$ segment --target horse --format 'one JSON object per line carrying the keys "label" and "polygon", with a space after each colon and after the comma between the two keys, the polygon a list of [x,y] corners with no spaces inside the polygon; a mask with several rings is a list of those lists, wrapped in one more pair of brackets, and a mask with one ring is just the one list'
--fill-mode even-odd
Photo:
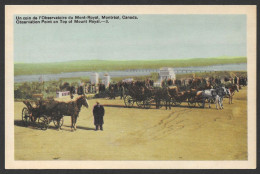
{"label": "horse", "polygon": [[171,100],[172,98],[169,92],[169,88],[163,87],[165,88],[157,88],[153,90],[153,95],[156,102],[156,110],[157,108],[158,110],[163,102],[161,101],[165,101],[165,106],[167,111],[168,108],[171,109]]}
{"label": "horse", "polygon": [[216,108],[217,110],[219,105],[220,110],[221,108],[222,110],[221,104],[221,100],[219,94],[218,96],[218,92],[217,89],[208,89],[203,91],[199,91],[196,93],[200,93],[202,95],[203,101],[203,108],[205,105],[205,100],[207,99],[209,104],[209,108],[211,108],[210,104],[211,102],[209,101],[214,100],[215,100]]}
{"label": "horse", "polygon": [[[79,113],[81,109],[82,105],[86,107],[87,109],[89,106],[89,105],[85,95],[83,95],[79,97],[74,101],[66,102],[58,102],[56,106],[55,105],[55,110],[56,114],[60,115],[61,117],[64,116],[71,116],[71,129],[73,132],[73,129],[76,130],[76,125],[77,119],[79,115]],[[59,122],[58,125],[60,125]]]}
{"label": "horse", "polygon": [[239,85],[235,84],[228,88],[228,90],[229,90],[227,95],[229,98],[229,104],[232,104],[232,100],[235,93],[235,91],[239,92]]}
{"label": "horse", "polygon": [[224,109],[223,102],[223,98],[227,95],[229,94],[229,90],[228,89],[224,87],[221,87],[217,89],[217,93],[219,97],[219,103],[221,108]]}

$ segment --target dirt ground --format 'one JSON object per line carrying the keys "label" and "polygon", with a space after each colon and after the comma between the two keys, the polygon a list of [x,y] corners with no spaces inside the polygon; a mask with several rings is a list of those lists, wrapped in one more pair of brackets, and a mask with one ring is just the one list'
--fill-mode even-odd
{"label": "dirt ground", "polygon": [[[244,88],[234,95],[233,104],[228,104],[228,99],[224,99],[224,110],[216,110],[214,105],[210,108],[188,108],[186,104],[183,104],[179,107],[174,107],[170,110],[165,110],[165,107],[158,109],[125,108],[123,100],[118,99],[114,100],[102,99],[97,99],[89,100],[90,108],[82,108],[77,123],[77,131],[71,132],[70,127],[71,121],[70,117],[65,117],[64,124],[61,131],[57,131],[52,122],[49,129],[44,131],[32,126],[25,127],[21,119],[22,108],[26,106],[21,102],[15,102],[15,160],[247,160],[247,90]],[[105,104],[104,131],[94,131],[92,108],[96,101]]]}

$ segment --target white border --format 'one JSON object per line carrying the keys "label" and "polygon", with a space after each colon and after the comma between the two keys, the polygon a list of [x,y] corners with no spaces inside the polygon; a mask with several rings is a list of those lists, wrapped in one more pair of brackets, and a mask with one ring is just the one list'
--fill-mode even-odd
{"label": "white border", "polygon": [[[200,5],[194,6],[190,5],[170,6],[101,6],[54,6],[40,5],[36,6],[24,5],[7,5],[5,9],[5,52],[5,109],[5,165],[6,169],[90,169],[167,169],[249,169],[256,169],[256,5],[219,5],[209,6],[205,5],[201,6]],[[13,57],[13,14],[243,14],[247,15],[247,56],[248,60],[247,64],[248,74],[248,154],[248,161],[14,161],[14,101],[9,99],[14,99],[13,88],[14,84]]]}

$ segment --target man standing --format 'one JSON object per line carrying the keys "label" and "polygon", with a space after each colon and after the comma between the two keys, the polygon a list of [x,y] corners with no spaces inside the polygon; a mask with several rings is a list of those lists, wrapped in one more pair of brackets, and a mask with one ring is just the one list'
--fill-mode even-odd
{"label": "man standing", "polygon": [[81,83],[78,89],[78,95],[84,95],[85,94],[84,91],[83,87],[83,83]]}
{"label": "man standing", "polygon": [[99,102],[97,102],[93,109],[94,121],[94,125],[96,126],[96,130],[98,130],[99,125],[100,126],[100,130],[103,130],[103,126],[104,122],[103,119],[105,112],[104,107],[102,105],[101,106]]}

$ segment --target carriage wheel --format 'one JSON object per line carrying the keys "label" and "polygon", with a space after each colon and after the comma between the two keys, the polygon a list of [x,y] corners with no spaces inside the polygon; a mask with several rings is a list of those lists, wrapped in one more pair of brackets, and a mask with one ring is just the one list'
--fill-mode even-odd
{"label": "carriage wheel", "polygon": [[[59,126],[58,123],[58,122],[55,118],[53,121],[53,122],[56,128],[57,127]],[[64,122],[64,118],[62,117],[60,120],[60,128],[62,126]]]}
{"label": "carriage wheel", "polygon": [[202,100],[197,102],[199,107],[204,108],[204,105]]}
{"label": "carriage wheel", "polygon": [[136,101],[137,106],[140,108],[142,108],[144,106],[143,101]]}
{"label": "carriage wheel", "polygon": [[161,108],[166,105],[166,104],[165,100],[160,100],[159,103],[159,108]]}
{"label": "carriage wheel", "polygon": [[38,119],[38,123],[39,127],[43,130],[47,130],[49,126],[49,120],[47,116],[43,115],[44,116],[40,116]]}
{"label": "carriage wheel", "polygon": [[22,122],[23,120],[26,125],[30,120],[30,117],[28,108],[24,107],[22,110]]}
{"label": "carriage wheel", "polygon": [[181,104],[182,102],[178,100],[177,100],[174,98],[172,98],[171,103],[175,105],[176,106],[182,105]]}
{"label": "carriage wheel", "polygon": [[127,95],[129,96],[127,96],[124,98],[124,102],[126,107],[132,107],[134,103],[134,102],[131,96]]}
{"label": "carriage wheel", "polygon": [[149,109],[151,106],[151,100],[149,99],[147,100],[145,100],[144,103],[144,107],[145,109]]}
{"label": "carriage wheel", "polygon": [[194,98],[195,97],[192,97],[188,99],[188,103],[189,107],[195,107],[196,106],[196,102]]}

